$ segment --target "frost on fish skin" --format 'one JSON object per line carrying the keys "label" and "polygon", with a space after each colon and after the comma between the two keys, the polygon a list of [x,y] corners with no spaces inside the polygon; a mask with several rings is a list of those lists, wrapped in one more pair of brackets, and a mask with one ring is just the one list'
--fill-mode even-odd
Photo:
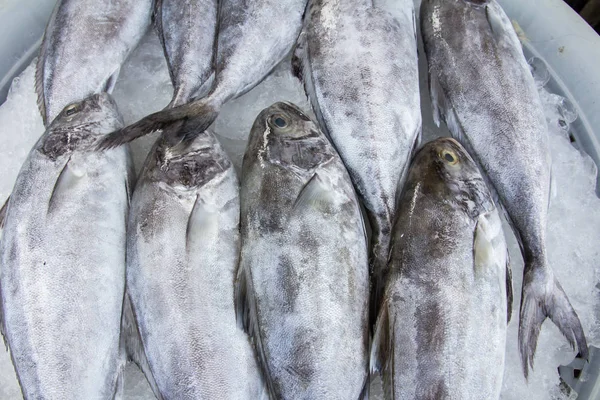
{"label": "frost on fish skin", "polygon": [[506,283],[507,251],[500,219],[488,189],[475,163],[464,149],[454,139],[444,138],[426,144],[415,157],[399,205],[398,219],[395,225],[389,275],[373,341],[370,370],[382,373],[386,399],[421,398],[491,399],[499,398],[502,383],[507,323],[507,292]]}
{"label": "frost on fish skin", "polygon": [[[148,156],[133,196],[129,215],[127,257],[127,284],[152,374],[163,397],[167,399],[261,399],[265,391],[249,339],[237,326],[234,308],[233,284],[239,257],[239,187],[233,166],[213,134],[209,132],[199,132],[187,146],[169,142],[169,132],[165,132],[157,141]],[[185,120],[171,129],[187,129]]]}
{"label": "frost on fish skin", "polygon": [[[367,2],[341,2],[329,0],[311,0],[307,8],[301,48],[297,55],[302,58],[302,75],[307,93],[323,130],[328,134],[348,169],[358,193],[366,208],[373,229],[372,252],[375,292],[379,292],[384,280],[398,191],[402,186],[411,155],[418,143],[421,132],[421,118],[418,80],[417,47],[413,4],[412,0],[402,0],[397,18]],[[376,295],[372,305],[377,306],[380,296]]]}
{"label": "frost on fish skin", "polygon": [[115,2],[99,2],[91,0],[60,0],[56,5],[45,32],[36,71],[36,90],[38,97],[38,103],[45,125],[48,126],[64,107],[74,102],[78,102],[92,94],[104,91],[111,92],[122,64],[144,35],[150,22],[150,17],[152,10],[152,0],[127,0]]}
{"label": "frost on fish skin", "polygon": [[368,315],[367,304],[369,289],[367,249],[359,206],[349,177],[338,155],[318,127],[293,104],[277,103],[261,113],[254,123],[244,160],[241,194],[241,219],[242,247],[239,279],[237,283],[238,318],[253,337],[258,358],[272,398],[343,399],[358,399],[368,382]]}
{"label": "frost on fish skin", "polygon": [[176,124],[183,119],[192,119],[196,121],[195,132],[204,132],[215,121],[224,103],[245,93],[257,85],[289,54],[297,40],[302,24],[302,18],[307,0],[263,0],[250,2],[243,0],[222,0],[219,4],[219,17],[217,41],[217,52],[215,56],[215,76],[211,91],[205,96],[188,103],[152,114],[118,132],[114,132],[98,147],[102,149],[113,148],[153,132],[166,129],[172,124]]}
{"label": "frost on fish skin", "polygon": [[174,89],[173,97],[168,107],[172,107],[186,103],[198,95],[206,95],[210,87],[204,87],[204,93],[198,93],[213,73],[213,55],[215,48],[215,39],[217,23],[217,11],[218,5],[216,0],[161,0],[156,3],[156,12],[155,25],[162,44]]}
{"label": "frost on fish skin", "polygon": [[588,350],[584,332],[578,317],[552,271],[548,261],[546,242],[547,215],[551,176],[551,162],[548,144],[548,129],[536,85],[522,51],[519,39],[509,19],[496,1],[491,0],[481,4],[465,1],[424,0],[421,7],[421,26],[429,67],[433,107],[446,122],[452,134],[464,144],[477,160],[506,212],[521,246],[525,263],[520,315],[519,344],[525,378],[533,362],[537,339],[543,321],[548,317],[554,322],[572,345],[577,344],[578,351],[586,358]]}
{"label": "frost on fish skin", "polygon": [[32,149],[19,174],[10,201],[0,244],[0,270],[1,299],[6,339],[20,384],[25,398],[113,398],[120,387],[119,379],[125,360],[120,344],[121,313],[125,281],[125,220],[128,209],[128,195],[131,161],[128,149],[124,148],[100,154],[93,152],[92,145],[96,139],[123,125],[116,106],[108,94],[98,94],[62,111]]}

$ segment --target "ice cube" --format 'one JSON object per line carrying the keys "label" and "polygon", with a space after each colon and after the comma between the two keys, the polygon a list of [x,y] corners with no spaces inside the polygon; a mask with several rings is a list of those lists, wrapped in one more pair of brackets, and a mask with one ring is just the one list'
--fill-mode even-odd
{"label": "ice cube", "polygon": [[545,61],[540,58],[536,57],[531,57],[528,61],[534,80],[538,88],[544,87],[549,81],[551,76]]}

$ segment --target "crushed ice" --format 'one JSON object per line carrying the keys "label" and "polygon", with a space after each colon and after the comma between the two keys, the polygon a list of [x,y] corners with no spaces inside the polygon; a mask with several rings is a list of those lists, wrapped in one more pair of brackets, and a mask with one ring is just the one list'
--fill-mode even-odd
{"label": "crushed ice", "polygon": [[[531,65],[545,108],[549,126],[555,190],[549,213],[548,242],[550,260],[555,272],[581,319],[590,344],[598,346],[600,337],[600,324],[597,317],[600,290],[596,286],[600,278],[600,212],[600,201],[595,193],[597,168],[588,155],[581,153],[570,144],[569,135],[570,126],[577,117],[575,108],[569,100],[546,91],[544,86],[550,78],[548,70],[541,59],[532,59]],[[540,335],[535,362],[535,369],[527,384],[522,375],[517,345],[518,311],[523,263],[516,242],[506,227],[513,265],[514,290],[515,294],[512,323],[509,325],[502,399],[561,399],[570,397],[561,389],[557,366],[570,363],[574,355],[567,342],[551,322],[546,322]],[[43,132],[43,125],[37,109],[34,88],[34,63],[14,80],[8,99],[0,108],[0,124],[2,131],[2,145],[0,149],[0,201],[4,202],[11,190],[21,165],[34,143]],[[285,100],[295,102],[308,112],[309,106],[300,84],[290,75],[289,60],[282,64],[256,88],[240,98],[225,105],[213,127],[238,169],[241,165],[246,139],[255,117],[259,111],[277,101]],[[150,32],[124,67],[114,95],[127,124],[132,123],[147,114],[161,109],[169,102],[172,90],[166,65],[158,39]],[[19,399],[21,395],[8,352],[0,348],[0,399]],[[154,399],[151,391],[143,376],[134,365],[128,365],[125,376],[125,399]],[[136,141],[132,146],[138,171],[157,134]],[[448,131],[434,127],[424,107],[424,130],[428,138]],[[381,388],[378,384],[371,393],[373,399],[381,398]],[[427,100],[426,89],[421,88],[425,104]]]}

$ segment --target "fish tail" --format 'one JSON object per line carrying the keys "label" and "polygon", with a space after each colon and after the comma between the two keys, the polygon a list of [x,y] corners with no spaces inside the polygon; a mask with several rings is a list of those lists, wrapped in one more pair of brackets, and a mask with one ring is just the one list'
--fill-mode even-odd
{"label": "fish tail", "polygon": [[586,360],[589,356],[586,338],[579,318],[563,289],[551,270],[543,265],[536,267],[535,262],[526,263],[522,291],[519,332],[519,347],[524,376],[528,378],[529,366],[533,370],[535,352],[541,327],[546,318],[550,318],[569,342],[573,349],[577,346],[580,356]]}
{"label": "fish tail", "polygon": [[105,150],[114,148],[156,131],[163,131],[178,121],[190,119],[194,119],[194,128],[201,132],[205,131],[214,121],[218,115],[221,103],[212,101],[211,97],[207,97],[174,108],[166,109],[150,115],[133,124],[109,134],[102,138],[97,145],[97,150]]}

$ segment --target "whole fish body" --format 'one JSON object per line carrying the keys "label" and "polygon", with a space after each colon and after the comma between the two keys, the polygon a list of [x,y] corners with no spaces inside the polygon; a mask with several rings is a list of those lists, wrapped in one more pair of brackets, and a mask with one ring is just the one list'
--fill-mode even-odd
{"label": "whole fish body", "polygon": [[[238,97],[251,89],[259,83],[289,54],[297,40],[302,24],[302,17],[306,7],[307,0],[221,0],[219,3],[217,45],[215,57],[215,79],[209,94],[190,103],[152,114],[110,136],[101,144],[100,148],[111,148],[157,130],[165,129],[169,125],[184,119],[193,119],[196,123],[188,129],[193,132],[203,132],[215,121],[222,105],[229,100]],[[170,130],[171,134],[176,135],[179,140],[187,141],[192,140],[184,131]]]}
{"label": "whole fish body", "polygon": [[421,7],[421,26],[429,67],[431,96],[436,120],[444,119],[453,135],[465,145],[477,160],[506,212],[520,243],[525,264],[520,313],[519,346],[525,377],[533,363],[539,331],[545,319],[549,317],[571,343],[586,358],[588,353],[586,339],[579,319],[549,265],[546,244],[547,211],[549,202],[551,168],[546,121],[537,89],[516,34],[509,19],[495,0],[424,0]]}
{"label": "whole fish body", "polygon": [[418,145],[422,123],[420,105],[416,33],[413,0],[399,0],[397,19],[387,12],[373,6],[371,1],[309,0],[304,27],[295,53],[296,71],[305,83],[305,88],[321,126],[331,139],[347,168],[367,211],[373,232],[372,264],[374,275],[374,290],[377,294],[371,306],[376,306],[383,283],[388,257],[396,202],[414,148]]}
{"label": "whole fish body", "polygon": [[199,93],[204,96],[208,92],[213,72],[213,55],[215,44],[218,0],[156,0],[156,12],[155,23],[159,37],[162,43],[174,90],[173,98],[168,107],[172,107],[187,103]]}
{"label": "whole fish body", "polygon": [[371,369],[383,373],[384,391],[387,399],[498,399],[502,385],[507,321],[510,317],[512,295],[507,250],[500,218],[486,184],[475,163],[461,145],[452,139],[444,138],[426,144],[415,157],[399,205],[398,218],[395,224],[389,274],[371,352]]}
{"label": "whole fish body", "polygon": [[25,399],[113,399],[122,387],[122,368],[125,362],[121,341],[121,322],[125,282],[126,218],[128,210],[133,164],[127,147],[98,154],[93,148],[94,143],[103,135],[124,125],[115,104],[107,93],[93,95],[82,102],[67,107],[53,122],[31,151],[19,174],[9,201],[0,246],[0,322]]}
{"label": "whole fish body", "polygon": [[242,248],[239,272],[236,284],[236,297],[238,317],[252,337],[272,399],[361,399],[368,395],[368,305],[369,281],[366,237],[358,202],[348,174],[340,158],[318,127],[295,106],[289,103],[276,103],[258,116],[253,126],[244,160],[241,190],[241,218]]}
{"label": "whole fish body", "polygon": [[55,7],[45,32],[38,60],[36,75],[36,89],[40,111],[46,127],[69,104],[80,101],[92,94],[104,91],[111,92],[117,79],[121,66],[131,51],[135,48],[150,24],[153,0],[130,0],[108,1],[84,0],[60,0]]}
{"label": "whole fish body", "polygon": [[185,149],[172,145],[163,137],[159,138],[148,157],[133,195],[128,227],[127,262],[127,286],[152,374],[164,399],[261,399],[266,393],[249,338],[237,325],[234,306],[234,280],[239,257],[239,185],[232,165],[212,133],[203,132]]}

